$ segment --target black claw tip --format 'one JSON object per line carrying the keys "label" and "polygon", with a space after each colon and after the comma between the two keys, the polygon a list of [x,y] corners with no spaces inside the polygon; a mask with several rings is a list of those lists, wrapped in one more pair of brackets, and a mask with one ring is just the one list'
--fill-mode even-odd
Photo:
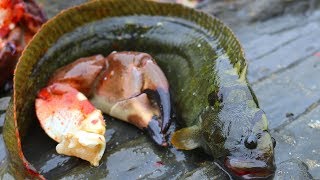
{"label": "black claw tip", "polygon": [[161,132],[165,134],[169,127],[171,123],[170,114],[171,116],[171,107],[170,96],[169,91],[161,88],[157,88],[156,90],[147,89],[144,91],[150,98],[155,100],[159,107],[161,111],[162,122],[161,125]]}
{"label": "black claw tip", "polygon": [[159,119],[155,116],[154,116],[146,128],[144,128],[145,131],[149,133],[149,134],[155,143],[156,142],[158,145],[162,146],[166,146],[169,144],[166,141],[165,137],[161,130],[161,127],[158,120],[156,119]]}

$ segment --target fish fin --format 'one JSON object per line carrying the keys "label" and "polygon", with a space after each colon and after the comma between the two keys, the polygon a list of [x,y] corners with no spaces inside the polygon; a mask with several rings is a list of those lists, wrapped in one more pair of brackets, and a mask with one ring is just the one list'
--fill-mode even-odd
{"label": "fish fin", "polygon": [[174,133],[171,139],[171,142],[174,147],[178,149],[187,150],[191,150],[201,146],[201,134],[200,127],[196,125],[193,126],[181,129],[175,132]]}

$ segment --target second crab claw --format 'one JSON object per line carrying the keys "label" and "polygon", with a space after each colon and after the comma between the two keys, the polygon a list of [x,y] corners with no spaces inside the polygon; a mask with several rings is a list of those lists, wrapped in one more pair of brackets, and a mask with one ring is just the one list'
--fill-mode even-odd
{"label": "second crab claw", "polygon": [[170,113],[171,107],[170,102],[169,87],[165,76],[161,70],[149,54],[134,52],[120,52],[110,54],[106,59],[106,70],[101,76],[91,101],[97,108],[110,115],[117,118],[130,123],[146,131],[156,143],[162,146],[167,146],[165,134],[170,124]]}

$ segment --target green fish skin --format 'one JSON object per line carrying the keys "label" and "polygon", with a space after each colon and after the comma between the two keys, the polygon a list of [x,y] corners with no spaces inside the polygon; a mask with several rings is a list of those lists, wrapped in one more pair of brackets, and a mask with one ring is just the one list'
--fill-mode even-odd
{"label": "green fish skin", "polygon": [[174,133],[171,140],[172,144],[178,149],[190,150],[199,147],[203,148],[208,153],[225,165],[235,176],[239,176],[246,179],[257,178],[268,178],[273,176],[275,170],[274,159],[274,150],[275,142],[268,130],[268,122],[265,113],[260,109],[256,98],[246,79],[247,64],[242,69],[239,63],[233,65],[229,60],[227,55],[220,54],[215,61],[214,71],[216,76],[215,81],[216,87],[208,97],[208,106],[199,115],[195,121],[184,122],[188,127],[179,130]]}

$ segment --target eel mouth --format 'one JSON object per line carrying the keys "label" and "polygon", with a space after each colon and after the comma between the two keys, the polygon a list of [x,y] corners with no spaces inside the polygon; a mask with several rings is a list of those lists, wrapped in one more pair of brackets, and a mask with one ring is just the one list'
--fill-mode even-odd
{"label": "eel mouth", "polygon": [[264,161],[253,159],[249,159],[236,157],[228,156],[226,158],[224,163],[227,168],[235,175],[244,179],[267,179],[271,178],[274,174],[275,170],[275,167],[272,160],[271,164]]}

